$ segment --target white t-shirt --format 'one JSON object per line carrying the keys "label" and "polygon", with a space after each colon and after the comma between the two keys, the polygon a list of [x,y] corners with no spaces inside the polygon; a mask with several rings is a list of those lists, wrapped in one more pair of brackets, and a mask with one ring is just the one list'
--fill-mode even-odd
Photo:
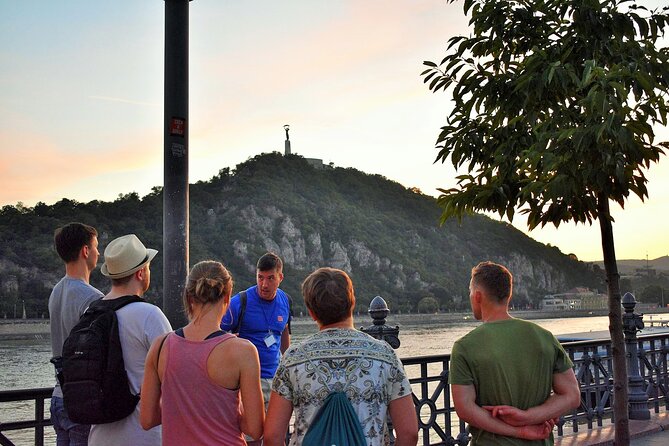
{"label": "white t-shirt", "polygon": [[[119,335],[123,352],[123,357],[132,392],[139,393],[143,378],[146,355],[154,339],[162,334],[172,331],[170,323],[160,309],[154,305],[142,302],[135,302],[127,305],[117,311],[117,315],[119,326]],[[122,420],[112,423],[92,425],[88,440],[89,446],[113,446],[122,445],[145,446],[161,446],[161,427],[157,426],[146,432],[139,423],[139,403],[133,413]]]}

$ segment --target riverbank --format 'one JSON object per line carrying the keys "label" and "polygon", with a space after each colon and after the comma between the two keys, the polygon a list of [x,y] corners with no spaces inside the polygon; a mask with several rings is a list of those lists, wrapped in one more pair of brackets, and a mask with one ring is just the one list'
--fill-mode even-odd
{"label": "riverbank", "polygon": [[[48,319],[0,319],[0,340],[13,340],[46,339],[50,338],[50,325]],[[446,325],[475,322],[471,312],[454,312],[450,313],[420,314],[416,313],[390,314],[387,319],[387,325],[404,327],[420,325]],[[608,310],[594,310],[546,311],[536,310],[512,311],[511,314],[515,317],[530,320],[545,319],[595,317],[608,315]],[[372,325],[372,319],[368,314],[360,312],[354,315],[356,327]],[[310,318],[304,315],[293,318],[293,326],[306,326],[315,324]],[[669,314],[669,308],[644,308],[640,311],[650,314]],[[645,321],[650,320],[646,316]]]}
{"label": "riverbank", "polygon": [[48,319],[0,319],[0,340],[17,340],[40,339],[45,339],[50,338],[50,324]]}

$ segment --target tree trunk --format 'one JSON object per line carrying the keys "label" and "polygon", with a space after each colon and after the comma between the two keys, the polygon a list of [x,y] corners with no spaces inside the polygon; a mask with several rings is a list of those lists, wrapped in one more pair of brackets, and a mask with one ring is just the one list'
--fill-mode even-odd
{"label": "tree trunk", "polygon": [[628,405],[628,392],[627,383],[628,379],[622,322],[621,297],[618,274],[608,196],[601,193],[598,197],[598,219],[600,224],[602,245],[608,292],[609,312],[609,327],[612,348],[614,381],[613,386],[613,410],[615,421],[615,446],[629,446],[630,440]]}

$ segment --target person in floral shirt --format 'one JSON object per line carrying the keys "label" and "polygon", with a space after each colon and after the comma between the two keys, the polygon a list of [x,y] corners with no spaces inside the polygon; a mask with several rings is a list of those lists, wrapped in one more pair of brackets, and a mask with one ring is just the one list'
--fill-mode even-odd
{"label": "person in floral shirt", "polygon": [[299,344],[291,346],[282,358],[273,381],[272,389],[264,435],[265,446],[283,445],[291,415],[295,412],[294,431],[291,436],[290,445],[301,445],[310,423],[331,391],[344,391],[357,415],[369,446],[382,446],[384,439],[388,414],[392,417],[397,446],[416,445],[418,437],[417,418],[410,385],[402,364],[394,351],[389,345],[355,329],[352,314],[355,304],[352,281],[344,271],[331,268],[320,268],[308,276],[302,284],[302,291],[307,309],[319,327],[319,332],[309,337]]}

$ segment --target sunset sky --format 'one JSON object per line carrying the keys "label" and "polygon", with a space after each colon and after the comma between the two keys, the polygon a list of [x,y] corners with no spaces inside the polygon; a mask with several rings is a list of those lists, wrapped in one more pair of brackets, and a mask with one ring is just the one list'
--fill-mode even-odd
{"label": "sunset sky", "polygon": [[[233,167],[258,153],[283,150],[284,124],[290,124],[293,153],[387,177],[436,197],[437,189],[454,186],[454,172],[450,165],[434,164],[436,139],[450,109],[446,94],[431,94],[420,78],[423,60],[441,61],[449,37],[469,32],[461,1],[450,5],[444,0],[195,0],[190,3],[190,181],[207,180],[224,167]],[[51,204],[65,197],[79,201],[108,200],[133,191],[143,196],[163,181],[163,74],[164,2],[160,0],[74,1],[0,0],[0,142],[0,205],[43,202]],[[650,198],[644,203],[632,198],[624,210],[613,206],[617,258],[655,258],[669,254],[669,161],[665,158],[647,172]],[[589,261],[602,258],[598,224],[592,226],[572,224],[532,231],[529,236]],[[669,129],[655,128],[658,140],[669,141]],[[665,0],[639,2],[654,8],[665,4]],[[524,220],[518,218],[513,225],[525,231]]]}

